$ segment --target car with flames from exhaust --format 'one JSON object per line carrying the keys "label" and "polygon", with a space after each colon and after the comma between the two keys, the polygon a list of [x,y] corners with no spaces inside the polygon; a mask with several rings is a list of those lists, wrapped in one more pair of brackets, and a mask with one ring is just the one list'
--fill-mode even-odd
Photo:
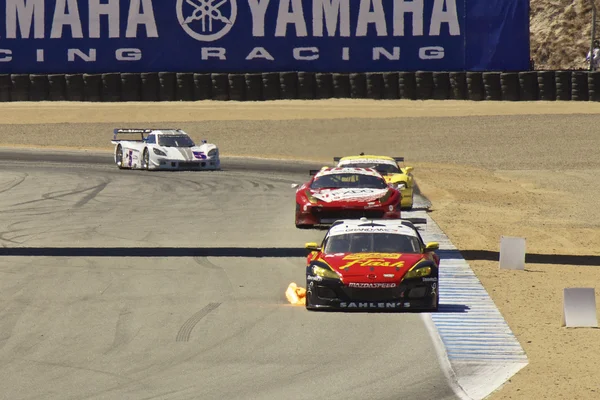
{"label": "car with flames from exhaust", "polygon": [[[196,144],[185,131],[178,129],[114,129],[112,142],[115,146],[114,151],[114,161],[119,169],[168,170],[216,170],[220,169],[219,149],[216,145],[203,140],[201,144]],[[129,137],[126,139],[122,139],[124,135]]]}
{"label": "car with flames from exhaust", "polygon": [[357,156],[333,157],[337,167],[352,167],[373,168],[377,170],[391,186],[400,190],[402,197],[402,210],[410,210],[413,206],[414,202],[415,182],[412,172],[415,168],[411,166],[400,166],[400,163],[404,163],[404,157],[392,157],[380,155],[367,155],[363,153]]}
{"label": "car with flames from exhaust", "polygon": [[319,170],[310,170],[311,179],[296,189],[296,204],[295,223],[297,228],[308,228],[321,225],[329,225],[338,219],[358,219],[362,217],[386,219],[398,219],[401,215],[401,202],[402,196],[399,190],[387,182],[382,175],[372,168],[323,167]]}
{"label": "car with flames from exhaust", "polygon": [[316,243],[306,243],[305,247],[309,252],[306,261],[306,296],[305,305],[308,310],[349,310],[366,311],[370,310],[393,311],[417,311],[430,312],[437,311],[439,303],[439,288],[438,275],[440,258],[435,251],[439,249],[439,244],[435,242],[425,243],[422,238],[415,224],[407,219],[393,220],[372,220],[362,218],[357,220],[338,220],[330,227],[320,245]]}

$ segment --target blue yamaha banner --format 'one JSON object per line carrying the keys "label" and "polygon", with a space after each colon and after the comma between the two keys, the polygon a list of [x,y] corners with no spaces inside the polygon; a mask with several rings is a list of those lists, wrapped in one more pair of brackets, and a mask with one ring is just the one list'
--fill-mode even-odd
{"label": "blue yamaha banner", "polygon": [[282,71],[345,72],[392,71],[528,70],[529,65],[529,0],[130,0],[0,0],[0,73],[97,73],[120,72],[259,72]]}

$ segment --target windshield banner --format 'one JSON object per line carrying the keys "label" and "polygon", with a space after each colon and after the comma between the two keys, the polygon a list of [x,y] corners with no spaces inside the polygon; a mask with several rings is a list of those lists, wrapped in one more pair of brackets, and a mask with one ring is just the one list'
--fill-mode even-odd
{"label": "windshield banner", "polygon": [[321,0],[0,0],[0,73],[98,73],[121,72],[265,72],[288,71],[338,72],[500,70],[529,70],[529,0]]}

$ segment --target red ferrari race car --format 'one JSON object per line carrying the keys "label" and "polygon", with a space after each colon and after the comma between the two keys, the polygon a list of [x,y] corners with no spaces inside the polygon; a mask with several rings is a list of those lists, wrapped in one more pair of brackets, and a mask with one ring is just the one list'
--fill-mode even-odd
{"label": "red ferrari race car", "polygon": [[358,220],[343,220],[335,222],[329,229],[320,246],[316,243],[308,243],[304,246],[311,252],[307,257],[305,307],[310,310],[335,309],[344,310],[423,311],[428,312],[437,311],[439,303],[438,269],[440,258],[435,252],[440,246],[435,242],[425,244],[415,225],[407,220],[369,220],[362,218]]}
{"label": "red ferrari race car", "polygon": [[324,167],[320,170],[311,170],[312,179],[296,189],[296,206],[295,223],[297,228],[308,228],[318,225],[327,225],[341,219],[357,219],[362,217],[386,219],[398,219],[401,215],[401,193],[385,181],[384,177],[372,168]]}

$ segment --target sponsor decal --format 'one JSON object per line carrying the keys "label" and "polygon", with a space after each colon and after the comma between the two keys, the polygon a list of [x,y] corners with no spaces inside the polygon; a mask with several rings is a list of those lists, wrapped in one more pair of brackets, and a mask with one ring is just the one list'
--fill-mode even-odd
{"label": "sponsor decal", "polygon": [[[498,43],[522,43],[528,34],[527,7],[520,5],[525,0],[514,0],[507,15],[503,15],[500,6],[491,6],[483,0],[474,0],[473,7],[466,7],[464,2],[453,0],[410,1],[398,0],[62,0],[0,0],[0,63],[15,64],[13,73],[76,72],[85,68],[86,72],[188,71],[223,72],[244,70],[250,72],[304,69],[303,65],[316,72],[345,69],[353,72],[386,71],[400,64],[403,70],[414,71],[418,70],[523,69],[529,60],[528,46],[511,46],[515,61],[501,62],[475,59],[468,63],[464,57],[474,48],[489,48],[498,60],[512,58]],[[478,40],[479,30],[467,31],[468,26],[476,24],[482,18],[493,19],[506,24],[505,29]]]}
{"label": "sponsor decal", "polygon": [[219,2],[215,2],[212,0],[185,0],[177,0],[176,8],[178,21],[183,30],[192,38],[201,42],[213,42],[223,37],[233,28],[237,15],[237,0],[223,0]]}
{"label": "sponsor decal", "polygon": [[334,189],[320,190],[322,191],[312,193],[312,196],[320,200],[328,203],[336,201],[353,201],[357,200],[366,201],[373,201],[382,197],[387,193],[388,189],[346,188]]}
{"label": "sponsor decal", "polygon": [[400,253],[354,253],[348,255],[343,258],[345,260],[360,260],[377,258],[378,259],[382,258],[393,259],[400,259],[403,255]]}
{"label": "sponsor decal", "polygon": [[308,275],[307,278],[308,281],[322,281],[323,279],[323,277],[316,275]]}
{"label": "sponsor decal", "polygon": [[333,228],[330,233],[331,236],[336,235],[356,233],[376,233],[397,234],[399,235],[416,237],[416,233],[410,228],[403,226],[391,227],[393,226],[383,227],[366,226],[364,227],[347,227],[343,225],[340,225]]}
{"label": "sponsor decal", "polygon": [[404,265],[404,261],[389,261],[392,260],[398,260],[403,255],[398,253],[359,253],[355,254],[349,254],[342,259],[350,261],[339,267],[342,270],[346,269],[352,266],[369,267],[391,267],[402,268]]}
{"label": "sponsor decal", "polygon": [[335,174],[358,174],[374,176],[378,176],[381,175],[377,172],[362,168],[346,167],[347,168],[341,167],[335,167],[337,168],[325,169],[319,172],[316,177]]}
{"label": "sponsor decal", "polygon": [[383,164],[396,166],[397,165],[395,161],[388,160],[382,159],[368,158],[364,158],[362,159],[356,159],[348,160],[338,163],[339,167],[342,167],[346,165],[355,164]]}
{"label": "sponsor decal", "polygon": [[397,283],[349,283],[348,286],[352,288],[366,288],[370,289],[389,288],[393,288],[397,287]]}
{"label": "sponsor decal", "polygon": [[382,275],[386,278],[394,278],[395,275],[393,274],[384,274]]}
{"label": "sponsor decal", "polygon": [[[340,305],[341,308],[356,308],[363,309],[367,308],[382,309],[388,309],[403,308],[403,303],[399,302],[341,302]],[[409,303],[404,303],[407,304]]]}
{"label": "sponsor decal", "polygon": [[422,280],[424,282],[437,282],[438,278],[436,277],[423,277]]}

